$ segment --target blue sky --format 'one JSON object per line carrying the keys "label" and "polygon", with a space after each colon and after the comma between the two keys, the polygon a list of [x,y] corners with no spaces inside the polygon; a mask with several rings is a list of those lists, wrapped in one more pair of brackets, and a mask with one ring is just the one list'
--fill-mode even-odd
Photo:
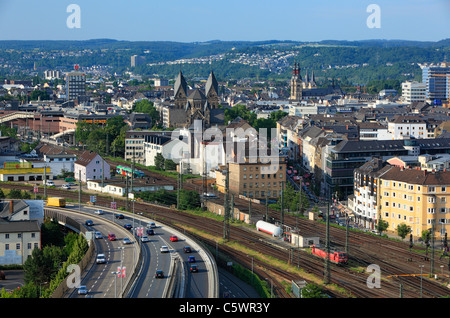
{"label": "blue sky", "polygon": [[[101,38],[136,41],[172,41],[187,42],[217,40],[246,40],[250,41],[271,40],[317,41],[325,40],[402,39],[407,40],[436,41],[450,37],[450,0],[272,0],[231,0],[225,1],[207,0],[112,0],[106,1],[92,0],[0,0],[0,40],[81,40]],[[68,28],[66,22],[71,13],[65,11],[70,4],[77,4],[80,9],[81,28]],[[366,21],[373,12],[366,12],[369,4],[376,4],[380,9],[380,28],[369,28]]]}

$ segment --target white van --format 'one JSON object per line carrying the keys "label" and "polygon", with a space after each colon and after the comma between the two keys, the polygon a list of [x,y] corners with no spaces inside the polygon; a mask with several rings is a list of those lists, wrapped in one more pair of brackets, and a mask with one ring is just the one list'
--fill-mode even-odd
{"label": "white van", "polygon": [[48,186],[55,186],[55,183],[54,182],[50,180],[45,180],[47,181],[43,181],[43,184],[46,184]]}

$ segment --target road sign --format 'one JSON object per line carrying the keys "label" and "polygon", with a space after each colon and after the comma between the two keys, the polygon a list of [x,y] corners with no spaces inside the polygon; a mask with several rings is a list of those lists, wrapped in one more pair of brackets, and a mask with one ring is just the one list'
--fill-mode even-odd
{"label": "road sign", "polygon": [[115,202],[111,202],[111,209],[116,209],[117,207],[117,203]]}
{"label": "road sign", "polygon": [[92,203],[96,202],[96,196],[90,196],[90,202],[92,202]]}
{"label": "road sign", "polygon": [[33,190],[34,193],[38,193],[38,188],[36,185]]}
{"label": "road sign", "polygon": [[117,272],[118,278],[124,277],[122,278],[126,277],[126,268],[125,266],[121,267],[120,266],[117,268]]}

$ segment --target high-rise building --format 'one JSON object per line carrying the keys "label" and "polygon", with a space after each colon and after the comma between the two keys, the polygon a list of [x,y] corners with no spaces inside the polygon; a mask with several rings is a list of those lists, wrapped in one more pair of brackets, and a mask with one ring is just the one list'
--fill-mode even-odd
{"label": "high-rise building", "polygon": [[416,81],[412,82],[407,81],[402,83],[402,100],[406,103],[410,104],[416,102],[425,102],[426,100],[426,84],[422,83],[414,82]]}
{"label": "high-rise building", "polygon": [[422,81],[426,86],[426,95],[427,99],[434,100],[449,100],[450,96],[450,63],[443,62],[438,65],[430,64],[432,65],[420,65],[422,69]]}
{"label": "high-rise building", "polygon": [[66,78],[67,100],[73,100],[77,99],[78,96],[81,96],[86,94],[86,77],[85,73],[74,71],[75,72],[70,72],[66,74]]}
{"label": "high-rise building", "polygon": [[135,67],[139,65],[142,65],[145,61],[145,57],[137,55],[133,55],[132,57],[131,55],[131,67]]}

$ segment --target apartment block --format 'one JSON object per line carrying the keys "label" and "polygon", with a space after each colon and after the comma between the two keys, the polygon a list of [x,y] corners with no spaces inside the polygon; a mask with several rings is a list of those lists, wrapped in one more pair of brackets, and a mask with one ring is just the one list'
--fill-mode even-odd
{"label": "apartment block", "polygon": [[389,223],[389,230],[396,231],[396,228],[403,223],[411,227],[412,233],[415,237],[420,237],[423,231],[433,228],[436,239],[441,239],[450,229],[450,171],[435,171],[429,172],[424,170],[392,167],[380,176],[379,185],[379,201],[380,217]]}

